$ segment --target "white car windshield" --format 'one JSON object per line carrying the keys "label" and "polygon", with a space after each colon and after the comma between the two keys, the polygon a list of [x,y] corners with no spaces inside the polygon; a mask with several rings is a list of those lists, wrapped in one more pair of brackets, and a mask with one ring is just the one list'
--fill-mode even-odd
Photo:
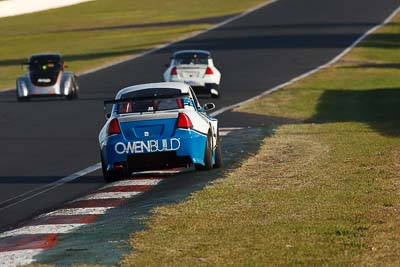
{"label": "white car windshield", "polygon": [[36,56],[31,58],[29,62],[29,70],[35,72],[41,72],[58,71],[60,70],[62,66],[61,67],[62,62],[60,57],[56,55],[46,55],[42,56]]}
{"label": "white car windshield", "polygon": [[174,57],[175,63],[177,65],[196,65],[198,64],[207,65],[208,63],[209,56],[207,54],[199,53],[181,53],[183,54],[179,54]]}
{"label": "white car windshield", "polygon": [[179,98],[168,98],[166,99],[141,100],[132,100],[124,102],[119,104],[117,112],[118,114],[133,113],[150,112],[168,110],[178,109],[183,108],[184,104],[183,99]]}
{"label": "white car windshield", "polygon": [[176,89],[164,88],[154,88],[150,89],[146,89],[127,93],[121,96],[120,103],[117,104],[117,113],[120,114],[130,113],[153,112],[158,111],[178,109],[183,108],[185,103],[187,103],[180,90]]}

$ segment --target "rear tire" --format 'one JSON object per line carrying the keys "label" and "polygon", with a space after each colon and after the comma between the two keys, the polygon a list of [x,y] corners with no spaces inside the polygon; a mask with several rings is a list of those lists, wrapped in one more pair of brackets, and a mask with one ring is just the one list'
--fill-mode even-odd
{"label": "rear tire", "polygon": [[30,98],[28,97],[17,97],[17,101],[20,102],[29,102],[30,100]]}
{"label": "rear tire", "polygon": [[216,148],[215,163],[213,167],[215,168],[219,168],[222,167],[223,164],[222,159],[222,151],[221,147],[219,134],[218,133]]}
{"label": "rear tire", "polygon": [[73,100],[74,98],[74,92],[73,93],[72,89],[68,95],[66,95],[66,97],[68,100]]}
{"label": "rear tire", "polygon": [[78,99],[79,97],[79,87],[75,87],[74,93],[75,91],[75,97],[73,98]]}
{"label": "rear tire", "polygon": [[70,94],[65,97],[69,100],[77,99],[79,96],[79,94],[76,88],[72,88]]}
{"label": "rear tire", "polygon": [[107,171],[106,167],[104,163],[103,159],[101,159],[102,169],[103,176],[105,181],[108,183],[110,183],[118,180],[121,177],[118,174],[118,172],[112,171]]}
{"label": "rear tire", "polygon": [[28,97],[20,97],[18,93],[18,90],[16,94],[17,94],[17,101],[20,102],[25,102],[30,101],[30,98]]}
{"label": "rear tire", "polygon": [[219,98],[219,93],[218,95],[214,94],[211,94],[211,97],[214,98]]}
{"label": "rear tire", "polygon": [[212,147],[211,138],[210,134],[208,134],[206,142],[206,144],[204,156],[204,165],[198,164],[195,165],[196,170],[211,170],[212,168]]}
{"label": "rear tire", "polygon": [[110,183],[114,182],[118,180],[118,178],[115,174],[114,172],[106,171],[104,172],[103,170],[103,174],[104,180],[107,182],[105,183]]}

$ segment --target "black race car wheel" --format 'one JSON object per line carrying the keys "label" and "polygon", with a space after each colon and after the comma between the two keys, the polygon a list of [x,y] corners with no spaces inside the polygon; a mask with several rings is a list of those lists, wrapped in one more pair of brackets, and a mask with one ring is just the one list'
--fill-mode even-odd
{"label": "black race car wheel", "polygon": [[20,102],[26,102],[30,101],[30,98],[28,97],[17,97],[17,101]]}
{"label": "black race car wheel", "polygon": [[107,171],[106,167],[104,163],[103,159],[101,159],[102,169],[103,176],[105,181],[108,183],[110,183],[118,180],[121,177],[118,174],[118,172],[112,171]]}
{"label": "black race car wheel", "polygon": [[74,94],[75,92],[75,99],[78,99],[79,97],[79,88],[75,87]]}
{"label": "black race car wheel", "polygon": [[206,84],[206,88],[208,89],[210,94],[212,98],[218,98],[220,97],[219,86],[218,84]]}
{"label": "black race car wheel", "polygon": [[212,138],[210,134],[208,134],[206,142],[206,144],[204,156],[204,165],[198,164],[195,165],[196,170],[208,170],[212,169],[212,142],[211,138]]}
{"label": "black race car wheel", "polygon": [[216,148],[215,163],[213,167],[216,168],[220,168],[222,165],[222,150],[221,148],[219,135],[218,134]]}
{"label": "black race car wheel", "polygon": [[211,97],[214,98],[219,98],[220,95],[219,94],[215,94],[211,93]]}
{"label": "black race car wheel", "polygon": [[69,94],[65,97],[70,100],[76,99],[78,98],[78,94],[76,88],[72,88],[70,91],[70,94]]}
{"label": "black race car wheel", "polygon": [[69,100],[73,100],[74,98],[74,93],[73,88],[67,96],[66,94],[66,98]]}
{"label": "black race car wheel", "polygon": [[25,102],[30,101],[30,98],[28,97],[20,97],[17,91],[17,101],[20,102]]}

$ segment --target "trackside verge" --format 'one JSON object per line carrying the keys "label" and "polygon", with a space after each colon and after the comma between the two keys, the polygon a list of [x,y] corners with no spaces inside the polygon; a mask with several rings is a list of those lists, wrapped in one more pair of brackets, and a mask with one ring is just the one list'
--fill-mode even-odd
{"label": "trackside verge", "polygon": [[145,231],[135,233],[131,240],[134,251],[122,261],[122,266],[141,265],[153,265],[162,260],[165,265],[183,266],[204,264],[213,265],[225,265],[232,264],[248,266],[265,265],[347,265],[372,265],[395,266],[399,264],[399,216],[400,198],[398,194],[400,128],[399,111],[398,48],[399,16],[393,22],[373,34],[344,58],[336,64],[249,105],[243,106],[233,111],[261,116],[279,116],[304,121],[300,123],[284,125],[276,128],[274,134],[266,138],[258,153],[241,164],[240,168],[236,169],[179,204],[157,208]]}

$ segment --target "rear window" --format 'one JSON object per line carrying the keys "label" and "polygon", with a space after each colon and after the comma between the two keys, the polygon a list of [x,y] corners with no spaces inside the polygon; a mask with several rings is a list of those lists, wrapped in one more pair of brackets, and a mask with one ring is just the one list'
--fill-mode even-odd
{"label": "rear window", "polygon": [[131,92],[128,93],[121,96],[121,100],[126,99],[126,102],[124,102],[117,104],[117,113],[120,114],[130,113],[153,112],[158,111],[178,109],[183,108],[184,104],[184,100],[180,90],[167,88],[168,89],[149,89]]}
{"label": "rear window", "polygon": [[32,71],[58,71],[60,70],[62,66],[61,59],[59,56],[55,55],[48,55],[44,56],[38,56],[30,58],[29,65],[29,70]]}
{"label": "rear window", "polygon": [[208,54],[200,53],[183,53],[176,55],[174,58],[176,65],[196,64],[202,64],[207,65],[209,56]]}

